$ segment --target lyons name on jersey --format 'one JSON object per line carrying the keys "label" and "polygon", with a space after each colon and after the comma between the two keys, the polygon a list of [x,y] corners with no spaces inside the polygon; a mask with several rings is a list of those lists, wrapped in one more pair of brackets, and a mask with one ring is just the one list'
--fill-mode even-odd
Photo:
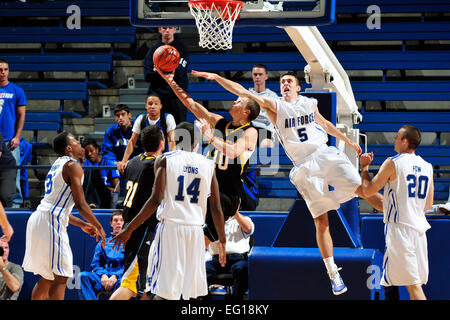
{"label": "lyons name on jersey", "polygon": [[294,127],[308,124],[314,122],[314,113],[312,113],[308,115],[304,115],[296,117],[286,118],[285,121],[285,128],[290,128]]}
{"label": "lyons name on jersey", "polygon": [[197,167],[185,166],[183,168],[183,172],[187,173],[198,174],[198,169]]}

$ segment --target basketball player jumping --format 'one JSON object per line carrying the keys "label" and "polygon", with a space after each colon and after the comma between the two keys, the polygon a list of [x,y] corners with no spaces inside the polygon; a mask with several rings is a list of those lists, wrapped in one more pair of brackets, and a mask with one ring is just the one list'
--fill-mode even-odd
{"label": "basketball player jumping", "polygon": [[[283,99],[273,99],[268,97],[255,95],[239,84],[213,73],[192,71],[193,75],[216,81],[229,91],[241,97],[254,99],[267,113],[269,118],[275,127],[276,132],[283,147],[294,165],[290,173],[290,179],[304,199],[313,217],[316,229],[316,240],[329,276],[331,281],[332,291],[336,296],[345,292],[347,288],[338,272],[340,268],[335,265],[333,254],[333,242],[329,230],[328,211],[338,209],[341,203],[348,201],[357,195],[362,195],[360,189],[361,179],[356,169],[343,152],[334,147],[327,146],[328,134],[344,141],[357,152],[358,157],[361,153],[361,148],[338,130],[332,123],[324,118],[319,112],[316,99],[309,98],[299,95],[301,88],[299,78],[293,73],[286,73],[280,77],[280,89]],[[381,212],[381,195],[377,194],[366,200]],[[335,187],[333,191],[329,190],[328,185]]]}

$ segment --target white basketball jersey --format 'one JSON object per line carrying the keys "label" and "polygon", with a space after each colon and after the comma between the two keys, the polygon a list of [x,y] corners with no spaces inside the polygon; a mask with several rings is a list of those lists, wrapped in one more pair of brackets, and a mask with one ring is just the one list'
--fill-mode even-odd
{"label": "white basketball jersey", "polygon": [[159,220],[165,219],[176,223],[201,226],[204,224],[207,208],[207,201],[210,194],[210,188],[214,170],[214,162],[200,154],[178,150],[169,153],[165,153],[166,161],[166,187],[164,193],[164,199],[158,209],[157,216]]}
{"label": "white basketball jersey", "polygon": [[294,165],[298,165],[305,161],[303,160],[310,155],[320,147],[328,142],[328,135],[320,125],[315,121],[314,116],[317,106],[317,100],[299,95],[297,102],[287,102],[281,99],[276,100],[277,112],[277,119],[275,129],[287,156],[290,158]]}
{"label": "white basketball jersey", "polygon": [[[36,210],[43,212],[47,211],[57,217],[59,221],[61,221],[63,225],[67,227],[69,219],[69,215],[72,211],[74,204],[71,188],[63,179],[62,173],[65,163],[71,160],[76,161],[76,160],[68,156],[64,156],[57,159],[53,164],[46,177],[44,184],[45,190],[45,194]],[[84,174],[81,182],[83,182]]]}
{"label": "white basketball jersey", "polygon": [[384,188],[384,198],[383,202],[384,216],[384,222],[403,224],[413,228],[422,233],[431,227],[426,219],[424,211],[428,194],[433,178],[433,169],[431,164],[423,160],[421,157],[414,154],[404,153],[390,158],[394,161],[397,177],[395,181],[388,181]]}

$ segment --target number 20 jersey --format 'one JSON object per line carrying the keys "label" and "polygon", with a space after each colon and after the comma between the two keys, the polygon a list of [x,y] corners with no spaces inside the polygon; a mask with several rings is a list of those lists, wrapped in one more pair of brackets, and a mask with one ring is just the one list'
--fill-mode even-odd
{"label": "number 20 jersey", "polygon": [[297,101],[293,102],[288,102],[281,99],[276,100],[277,112],[277,118],[275,130],[284,149],[287,155],[296,167],[304,162],[306,158],[317,150],[320,146],[325,145],[328,141],[328,135],[320,125],[315,121],[314,117],[317,106],[317,100],[299,95]]}
{"label": "number 20 jersey", "polygon": [[211,188],[211,182],[214,172],[214,162],[202,155],[197,153],[179,150],[171,152],[165,153],[166,161],[166,187],[164,191],[164,198],[158,210],[157,215],[158,220],[167,220],[172,222],[181,224],[202,226],[204,224],[207,208],[207,203]]}
{"label": "number 20 jersey", "polygon": [[384,198],[383,202],[384,220],[385,223],[397,223],[409,226],[421,233],[425,232],[430,226],[426,219],[424,211],[425,206],[430,187],[433,182],[433,170],[432,165],[415,154],[403,153],[390,158],[395,164],[397,178],[387,183],[384,188]]}

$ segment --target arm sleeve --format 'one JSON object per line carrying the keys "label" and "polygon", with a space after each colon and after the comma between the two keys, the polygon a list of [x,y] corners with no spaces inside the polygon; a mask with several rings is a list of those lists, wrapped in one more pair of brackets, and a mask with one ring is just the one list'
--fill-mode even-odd
{"label": "arm sleeve", "polygon": [[107,273],[105,268],[106,260],[106,256],[104,250],[101,246],[99,242],[96,247],[91,265],[92,272],[101,277],[101,275],[105,274]]}

